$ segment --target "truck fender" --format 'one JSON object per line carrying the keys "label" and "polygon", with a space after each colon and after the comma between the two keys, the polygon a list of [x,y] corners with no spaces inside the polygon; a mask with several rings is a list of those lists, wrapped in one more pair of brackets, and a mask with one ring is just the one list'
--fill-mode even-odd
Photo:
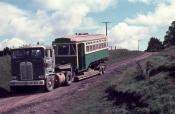
{"label": "truck fender", "polygon": [[65,74],[62,72],[58,72],[60,73],[56,73],[55,76],[55,86],[57,87],[64,83],[65,81]]}

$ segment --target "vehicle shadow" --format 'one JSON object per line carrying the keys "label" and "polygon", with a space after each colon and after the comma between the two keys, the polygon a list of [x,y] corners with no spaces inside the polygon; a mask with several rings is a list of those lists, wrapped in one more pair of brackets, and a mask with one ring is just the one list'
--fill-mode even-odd
{"label": "vehicle shadow", "polygon": [[0,88],[0,98],[5,98],[3,97],[9,96],[10,92],[8,90],[1,87]]}
{"label": "vehicle shadow", "polygon": [[25,88],[27,87],[23,88],[24,87],[18,88],[19,89],[15,92],[11,92],[8,90],[0,87],[0,99],[5,98],[19,96],[31,95],[41,93],[45,92],[44,91],[42,88],[38,87],[29,87]]}

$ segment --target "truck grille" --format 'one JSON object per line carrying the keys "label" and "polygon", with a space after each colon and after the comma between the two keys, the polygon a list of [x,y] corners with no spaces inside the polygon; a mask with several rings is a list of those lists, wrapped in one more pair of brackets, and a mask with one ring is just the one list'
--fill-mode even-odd
{"label": "truck grille", "polygon": [[20,65],[20,70],[21,80],[33,80],[33,66],[31,62],[21,62]]}

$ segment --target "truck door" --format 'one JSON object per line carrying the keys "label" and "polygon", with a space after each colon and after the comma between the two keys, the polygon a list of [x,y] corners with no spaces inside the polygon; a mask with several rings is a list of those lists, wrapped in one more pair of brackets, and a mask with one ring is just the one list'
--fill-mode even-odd
{"label": "truck door", "polygon": [[53,50],[49,49],[46,49],[45,52],[45,62],[46,66],[44,67],[46,67],[45,72],[46,70],[46,74],[52,73],[54,68],[54,56],[53,58],[54,54],[53,56]]}
{"label": "truck door", "polygon": [[79,70],[81,70],[85,69],[85,56],[84,43],[80,43],[79,45],[78,43],[78,58],[79,66]]}

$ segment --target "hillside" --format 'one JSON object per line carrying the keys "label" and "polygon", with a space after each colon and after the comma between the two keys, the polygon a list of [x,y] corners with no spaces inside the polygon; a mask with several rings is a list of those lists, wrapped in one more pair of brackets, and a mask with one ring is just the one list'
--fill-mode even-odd
{"label": "hillside", "polygon": [[135,114],[175,114],[175,96],[174,98],[175,92],[175,69],[175,47],[171,47],[148,59],[139,62],[139,63],[144,71],[146,68],[146,64],[151,62],[150,77],[146,79],[143,74],[139,69],[137,64],[131,65],[133,67],[128,67],[127,69],[123,69],[123,72],[117,72],[120,71],[116,69],[115,74],[111,73],[103,82],[96,85],[90,89],[86,90],[82,90],[85,92],[80,92],[78,97],[74,95],[71,96],[65,104],[61,104],[65,106],[66,114],[71,112],[71,114],[75,114],[79,113],[82,114],[86,113],[91,114],[98,114],[96,113],[105,114],[130,114],[128,113]]}
{"label": "hillside", "polygon": [[110,50],[109,53],[109,58],[107,63],[108,65],[113,63],[117,62],[131,58],[133,58],[139,55],[143,54],[143,52],[139,51],[130,51],[126,49],[119,49],[115,50]]}

